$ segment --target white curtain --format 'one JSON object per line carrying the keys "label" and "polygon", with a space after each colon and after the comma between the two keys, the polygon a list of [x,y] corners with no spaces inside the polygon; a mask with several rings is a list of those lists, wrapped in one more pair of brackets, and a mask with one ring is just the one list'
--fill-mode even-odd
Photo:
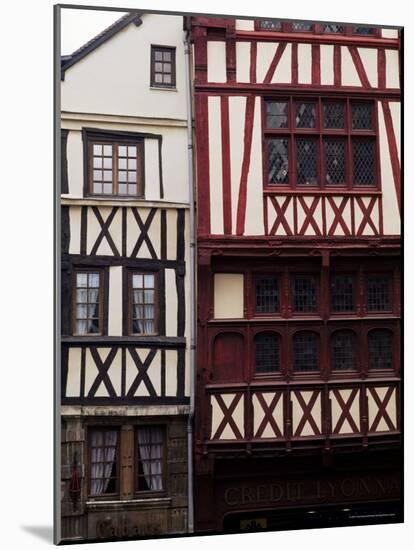
{"label": "white curtain", "polygon": [[108,431],[104,432],[100,431],[93,431],[91,437],[91,495],[100,495],[105,493],[109,484],[115,458],[117,442],[117,431]]}
{"label": "white curtain", "polygon": [[139,453],[142,463],[144,475],[145,479],[150,490],[155,491],[160,491],[163,489],[162,484],[162,448],[163,436],[162,429],[158,427],[142,427],[138,429],[138,439]]}
{"label": "white curtain", "polygon": [[[99,292],[99,273],[91,273],[89,274],[78,274],[77,279],[77,330],[77,334],[87,334],[91,332],[92,326],[94,320],[90,317],[97,317],[97,308],[99,308],[98,300]],[[88,276],[89,278],[89,286],[88,283]]]}

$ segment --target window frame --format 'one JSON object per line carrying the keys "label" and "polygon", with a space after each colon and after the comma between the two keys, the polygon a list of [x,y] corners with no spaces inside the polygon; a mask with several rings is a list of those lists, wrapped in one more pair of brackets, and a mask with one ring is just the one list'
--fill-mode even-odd
{"label": "window frame", "polygon": [[[356,376],[360,376],[361,372],[361,364],[359,356],[360,349],[359,348],[359,336],[355,328],[344,326],[337,326],[339,327],[334,327],[328,336],[329,337],[328,350],[329,348],[328,361],[329,366],[328,370],[332,378],[346,378],[348,377],[353,378]],[[333,348],[335,336],[339,333],[343,333],[345,332],[351,333],[354,356],[355,366],[353,369],[334,369],[333,364],[334,353]]]}
{"label": "window frame", "polygon": [[[265,192],[280,193],[291,191],[312,192],[322,191],[334,194],[343,191],[347,191],[371,193],[381,191],[381,178],[379,158],[378,100],[374,98],[335,97],[322,95],[316,95],[308,97],[301,94],[267,93],[262,95],[263,187]],[[317,182],[313,184],[299,184],[297,176],[297,152],[296,139],[305,137],[316,139],[317,154],[316,159]],[[373,184],[358,185],[354,181],[354,157],[351,144],[357,139],[373,141]],[[345,182],[338,184],[330,184],[326,182],[326,156],[324,143],[326,139],[340,139],[345,140]],[[288,139],[288,183],[269,183],[269,158],[268,139]],[[287,102],[288,106],[287,123],[287,128],[269,128],[267,122],[266,103],[273,102]],[[352,128],[352,104],[366,103],[372,106],[372,129],[364,130]],[[324,103],[343,103],[345,107],[344,120],[344,128],[324,128]],[[315,103],[315,128],[297,128],[295,120],[296,116],[296,106],[300,103]]]}
{"label": "window frame", "polygon": [[[136,200],[145,198],[145,135],[131,132],[115,132],[103,130],[82,128],[84,147],[84,193],[85,197],[96,197],[108,199],[113,199]],[[100,145],[112,145],[112,193],[94,193],[93,188],[93,157],[93,144]],[[137,148],[136,165],[136,170],[137,178],[135,183],[137,187],[137,194],[119,194],[118,190],[119,186],[118,175],[118,146],[134,146]]]}
{"label": "window frame", "polygon": [[[274,271],[270,272],[254,272],[252,277],[253,281],[253,299],[252,308],[254,317],[281,317],[284,309],[284,305],[283,302],[284,298],[282,290],[283,286],[283,274],[278,271]],[[257,284],[258,280],[264,278],[273,278],[277,281],[278,291],[278,309],[274,312],[259,312],[256,310],[257,300]]]}
{"label": "window frame", "polygon": [[[167,467],[168,463],[167,458],[167,426],[163,424],[151,424],[143,423],[134,425],[134,443],[133,466],[133,493],[136,498],[144,498],[161,497],[168,494],[167,485],[168,478],[167,471]],[[139,458],[138,435],[138,430],[141,428],[161,428],[162,432],[162,475],[161,473],[163,487],[161,491],[149,490],[146,491],[138,489],[138,462]]]}
{"label": "window frame", "polygon": [[[292,315],[296,317],[301,318],[308,316],[313,317],[321,315],[320,288],[320,276],[318,272],[306,271],[296,271],[292,270],[289,274],[289,305]],[[313,278],[315,285],[315,298],[316,304],[314,310],[309,312],[302,312],[296,311],[295,306],[295,296],[294,285],[295,279],[300,277],[305,278]]]}
{"label": "window frame", "polygon": [[[359,307],[358,298],[359,291],[358,286],[358,280],[357,273],[351,270],[347,271],[348,270],[331,270],[329,278],[329,315],[332,317],[341,316],[357,316]],[[341,276],[345,276],[352,277],[353,291],[353,309],[349,311],[335,311],[332,306],[332,281],[334,277],[338,277]]]}
{"label": "window frame", "polygon": [[[280,332],[272,327],[266,327],[260,326],[252,334],[252,347],[253,351],[252,378],[259,379],[270,378],[275,379],[279,379],[286,376],[286,370],[283,352],[284,344],[284,337]],[[276,337],[278,344],[278,368],[279,369],[267,372],[257,372],[257,351],[256,338],[261,335],[271,335]]]}
{"label": "window frame", "polygon": [[[260,18],[254,20],[255,24],[254,27],[255,31],[278,33],[292,33],[302,35],[317,35],[340,36],[354,36],[366,38],[377,38],[381,37],[381,27],[361,24],[359,25],[353,25],[337,22],[332,22],[314,23],[311,21],[286,21],[275,18],[270,19]],[[281,23],[281,30],[270,29],[262,28],[261,23],[263,21],[276,21]],[[325,25],[342,25],[343,29],[340,33],[326,32],[324,30]],[[313,26],[310,30],[297,30],[293,29],[293,23],[309,23]],[[355,27],[365,27],[374,29],[373,34],[361,34],[355,33]]]}
{"label": "window frame", "polygon": [[[392,314],[394,310],[394,288],[393,273],[385,271],[370,271],[366,270],[364,274],[364,304],[368,315],[383,315]],[[374,277],[376,276],[385,277],[388,281],[389,305],[390,305],[389,309],[385,310],[370,310],[368,307],[368,280],[370,276]]]}
{"label": "window frame", "polygon": [[[397,356],[399,356],[399,353],[397,353],[396,345],[397,345],[396,331],[388,326],[382,325],[378,325],[376,326],[371,326],[367,329],[366,334],[366,352],[367,356],[366,365],[366,372],[368,376],[389,375],[391,374],[394,375],[396,371],[396,364]],[[391,341],[390,345],[391,353],[391,368],[370,368],[370,359],[369,340],[371,332],[381,331],[386,332],[390,335]]]}
{"label": "window frame", "polygon": [[[121,487],[121,456],[120,452],[121,446],[121,425],[106,423],[99,424],[93,423],[86,426],[86,439],[87,443],[86,448],[87,463],[86,461],[87,483],[87,498],[94,501],[112,500],[116,500],[120,499]],[[91,443],[91,434],[92,430],[99,431],[108,431],[112,430],[117,432],[117,443],[116,447],[117,459],[116,468],[117,466],[116,485],[116,492],[112,493],[105,493],[101,495],[91,495],[91,452],[92,448]]]}
{"label": "window frame", "polygon": [[[176,89],[176,46],[168,46],[155,44],[151,44],[150,63],[150,88],[171,89]],[[170,52],[172,57],[171,62],[171,84],[155,82],[155,55],[156,51]]]}
{"label": "window frame", "polygon": [[[323,353],[322,355],[323,347],[323,341],[320,328],[319,326],[315,327],[297,326],[289,333],[289,343],[291,351],[291,355],[289,363],[289,371],[294,378],[322,379],[324,374]],[[301,333],[310,333],[315,335],[317,348],[316,352],[317,362],[317,370],[295,370],[295,337]]]}
{"label": "window frame", "polygon": [[[71,305],[72,309],[71,320],[71,335],[82,338],[88,338],[98,336],[103,336],[107,332],[106,328],[107,308],[107,271],[105,268],[92,266],[90,267],[77,267],[73,268],[71,285],[72,293]],[[91,333],[81,334],[76,331],[77,317],[76,309],[77,301],[77,275],[82,273],[88,274],[93,273],[99,273],[100,282],[99,283],[99,331],[96,333]]]}
{"label": "window frame", "polygon": [[[127,336],[135,337],[140,339],[151,336],[160,336],[160,298],[159,294],[160,290],[159,271],[139,268],[126,268],[126,283],[127,313],[126,332]],[[154,275],[154,333],[133,333],[133,287],[132,285],[133,275]]]}

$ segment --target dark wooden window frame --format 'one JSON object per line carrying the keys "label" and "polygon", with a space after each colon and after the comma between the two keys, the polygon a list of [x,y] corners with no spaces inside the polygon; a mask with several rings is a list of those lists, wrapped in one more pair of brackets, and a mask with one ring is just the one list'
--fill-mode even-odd
{"label": "dark wooden window frame", "polygon": [[[155,88],[172,89],[176,89],[176,47],[172,46],[158,45],[152,44],[151,47],[150,70],[150,83],[151,87]],[[172,57],[171,62],[171,83],[163,83],[155,82],[155,51],[170,52]]]}
{"label": "dark wooden window frame", "polygon": [[[253,274],[253,306],[254,316],[259,317],[280,316],[282,312],[283,289],[283,285],[282,272],[264,272],[263,273],[255,272]],[[278,293],[278,309],[274,312],[259,312],[256,310],[257,298],[257,281],[262,278],[273,278],[277,281]]]}
{"label": "dark wooden window frame", "polygon": [[[282,378],[284,367],[283,369],[282,350],[282,344],[283,340],[281,334],[276,330],[268,328],[267,329],[262,327],[254,331],[252,335],[252,342],[254,361],[254,365],[252,371],[253,376],[258,379],[263,378]],[[278,344],[278,369],[268,372],[259,372],[256,370],[257,364],[256,366],[257,337],[261,335],[271,335],[276,337]]]}
{"label": "dark wooden window frame", "polygon": [[[120,495],[120,483],[121,463],[120,448],[121,426],[117,424],[96,424],[94,423],[87,426],[86,440],[87,442],[86,448],[87,482],[87,494],[89,499],[100,501],[103,500],[109,500],[118,499]],[[117,431],[117,447],[116,445],[117,461],[116,486],[116,492],[112,493],[107,493],[100,495],[91,495],[91,430],[101,430],[99,431],[110,430]]]}
{"label": "dark wooden window frame", "polygon": [[[388,271],[365,271],[364,289],[365,303],[367,314],[371,315],[382,314],[389,314],[393,312],[394,306],[393,278],[393,274]],[[386,278],[388,281],[389,305],[390,305],[389,309],[385,310],[368,310],[368,278],[371,276],[377,276]]]}
{"label": "dark wooden window frame", "polygon": [[[148,423],[144,424],[139,424],[135,426],[134,433],[134,458],[133,462],[134,466],[133,471],[134,496],[141,498],[151,498],[155,497],[159,498],[168,494],[167,487],[168,476],[167,473],[168,464],[167,455],[167,447],[166,426],[161,424],[151,424]],[[138,474],[137,470],[138,466],[138,430],[143,427],[150,428],[162,428],[163,447],[162,452],[162,482],[163,486],[162,490],[158,491],[149,490],[145,491],[138,489]]]}
{"label": "dark wooden window frame", "polygon": [[[144,338],[148,336],[154,336],[159,335],[159,323],[160,313],[159,309],[160,305],[159,294],[160,290],[159,279],[159,270],[155,270],[138,268],[126,268],[127,287],[126,291],[127,309],[126,307],[127,315],[127,335],[139,338]],[[132,312],[133,304],[133,299],[132,276],[135,274],[150,275],[154,275],[154,333],[134,333],[132,328],[133,326]]]}
{"label": "dark wooden window frame", "polygon": [[[342,270],[336,271],[330,271],[329,286],[329,310],[331,316],[346,316],[355,315],[358,310],[360,304],[358,299],[359,293],[359,289],[357,273],[355,270]],[[347,276],[352,277],[353,283],[353,309],[349,311],[335,311],[332,307],[332,294],[331,287],[332,279],[336,276]]]}
{"label": "dark wooden window frame", "polygon": [[[145,134],[129,132],[115,132],[103,130],[83,128],[82,132],[84,147],[84,192],[85,196],[100,197],[110,199],[114,197],[126,199],[135,199],[144,198],[145,194],[145,149],[144,144]],[[93,192],[93,144],[106,145],[112,145],[113,149],[112,156],[112,194],[96,193]],[[118,146],[134,146],[137,148],[136,167],[137,181],[136,179],[137,190],[137,194],[118,194]]]}
{"label": "dark wooden window frame", "polygon": [[[71,331],[72,335],[83,338],[89,338],[97,336],[102,336],[107,333],[108,305],[108,271],[106,268],[91,266],[89,267],[83,266],[81,267],[74,267],[72,274],[72,282],[71,286],[72,290],[71,310],[72,308],[71,323]],[[99,293],[99,333],[78,334],[76,330],[76,303],[77,292],[76,279],[78,273],[99,273],[100,278]]]}
{"label": "dark wooden window frame", "polygon": [[[321,314],[320,291],[320,274],[315,272],[299,271],[290,271],[290,304],[292,315],[296,317],[301,318],[305,316],[316,316]],[[295,299],[294,282],[296,278],[312,278],[315,283],[315,309],[312,311],[308,311],[304,312],[296,311],[294,303]]]}
{"label": "dark wooden window frame", "polygon": [[[360,374],[359,347],[359,339],[357,334],[353,328],[345,327],[340,328],[338,327],[333,330],[330,334],[329,341],[329,368],[331,376],[345,377],[350,376],[355,377],[356,374]],[[353,369],[349,369],[343,370],[333,368],[333,357],[334,353],[333,350],[334,340],[335,336],[339,333],[343,333],[347,332],[352,334],[352,343],[353,351],[354,355],[355,365]]]}
{"label": "dark wooden window frame", "polygon": [[[391,327],[378,325],[378,326],[370,326],[366,332],[366,348],[367,360],[366,367],[367,375],[370,375],[374,377],[381,374],[388,375],[395,372],[396,368],[396,360],[399,356],[396,339],[395,331],[390,328]],[[382,331],[389,333],[391,338],[391,369],[371,369],[369,366],[369,337],[371,332]]]}
{"label": "dark wooden window frame", "polygon": [[[304,191],[315,191],[322,190],[329,193],[337,194],[342,191],[373,192],[381,190],[379,158],[378,119],[378,101],[374,98],[359,98],[322,96],[309,96],[278,94],[273,93],[262,96],[262,128],[263,150],[263,184],[265,192]],[[317,145],[316,163],[317,167],[317,184],[297,184],[297,159],[295,142],[298,137],[310,137],[316,139]],[[374,183],[370,185],[359,185],[354,183],[352,142],[356,139],[373,141],[373,155]],[[345,140],[345,169],[346,175],[344,184],[326,184],[326,160],[324,146],[324,138]],[[269,157],[267,141],[270,138],[288,139],[288,183],[269,183]],[[267,128],[266,103],[269,101],[284,101],[288,103],[288,121],[287,128]],[[344,129],[330,129],[324,128],[323,119],[323,104],[330,102],[343,102],[345,106]],[[371,130],[358,130],[352,129],[352,103],[366,103],[372,105],[372,120],[373,126]],[[316,121],[315,128],[297,128],[295,124],[295,104],[302,103],[316,103]]]}
{"label": "dark wooden window frame", "polygon": [[[270,21],[274,21],[281,22],[281,30],[278,30],[262,28],[261,21],[266,20],[266,19],[255,19],[255,31],[278,33],[291,33],[307,35],[318,35],[343,36],[355,36],[372,37],[372,38],[381,36],[381,28],[363,24],[357,25],[352,25],[335,22],[313,23],[310,21],[297,21],[293,22],[274,19],[268,19]],[[343,31],[338,33],[324,31],[325,25],[340,25],[343,27]],[[299,30],[293,29],[293,23],[311,23],[312,27],[310,30]],[[354,32],[357,27],[371,28],[375,31],[370,34],[361,34]]]}

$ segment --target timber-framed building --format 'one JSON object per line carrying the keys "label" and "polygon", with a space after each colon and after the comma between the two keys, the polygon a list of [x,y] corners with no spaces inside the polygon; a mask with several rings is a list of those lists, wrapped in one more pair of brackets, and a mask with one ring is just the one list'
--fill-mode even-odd
{"label": "timber-framed building", "polygon": [[62,212],[62,347],[61,404],[62,426],[62,472],[61,534],[64,541],[142,537],[188,532],[188,468],[187,427],[190,389],[189,372],[189,186],[187,170],[187,82],[184,57],[182,17],[127,14],[73,54],[62,58],[61,106],[62,166],[61,196]]}
{"label": "timber-framed building", "polygon": [[401,521],[400,372],[400,64],[401,30],[340,24],[192,17],[191,34],[194,45],[194,88],[198,202],[198,349],[196,403],[195,480],[196,529],[201,533],[347,524],[379,517]]}

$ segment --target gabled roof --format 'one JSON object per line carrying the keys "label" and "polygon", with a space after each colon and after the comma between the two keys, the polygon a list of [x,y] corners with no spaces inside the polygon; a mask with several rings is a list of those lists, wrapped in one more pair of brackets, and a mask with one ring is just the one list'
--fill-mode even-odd
{"label": "gabled roof", "polygon": [[71,54],[67,55],[61,57],[61,79],[64,81],[65,71],[105,42],[121,30],[123,29],[131,23],[134,23],[137,27],[142,24],[141,13],[127,13],[89,41],[87,42]]}

